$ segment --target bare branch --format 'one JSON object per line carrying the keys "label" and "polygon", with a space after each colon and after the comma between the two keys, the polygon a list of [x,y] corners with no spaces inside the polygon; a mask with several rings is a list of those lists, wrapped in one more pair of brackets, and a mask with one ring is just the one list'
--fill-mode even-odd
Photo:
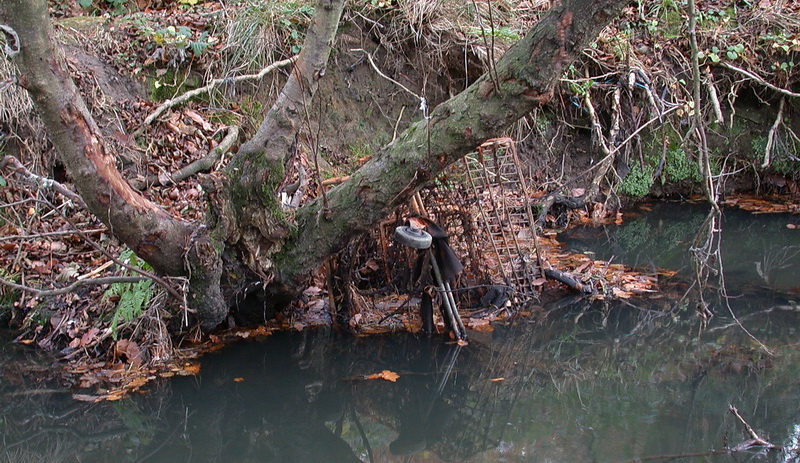
{"label": "bare branch", "polygon": [[778,87],[768,82],[759,76],[751,72],[741,68],[735,66],[728,63],[722,63],[721,62],[722,66],[739,73],[755,81],[759,84],[786,96],[795,98],[800,97],[800,93],[796,93],[789,90]]}
{"label": "bare branch", "polygon": [[264,68],[260,72],[253,74],[242,75],[230,78],[214,79],[208,84],[202,87],[191,90],[173,99],[167,100],[152,112],[144,121],[145,126],[150,124],[166,110],[183,103],[197,96],[210,92],[217,87],[223,84],[233,84],[249,80],[258,80],[262,79],[268,74],[277,69],[291,65],[298,59],[299,55],[295,55],[287,59],[275,62]]}
{"label": "bare branch", "polygon": [[[200,172],[211,170],[213,167],[225,153],[229,152],[231,148],[238,139],[239,131],[239,126],[229,126],[228,133],[218,145],[207,153],[204,157],[194,161],[168,176],[167,182],[177,183],[190,177]],[[132,186],[138,189],[142,189],[159,182],[159,177],[156,175],[151,175],[143,180],[135,180],[131,181]]]}
{"label": "bare branch", "polygon": [[779,128],[782,122],[785,102],[785,98],[781,98],[779,105],[778,113],[774,122],[769,132],[765,149],[764,158],[761,168],[765,168],[770,165],[771,157],[771,152],[775,143],[778,128]]}
{"label": "bare branch", "polygon": [[0,162],[0,171],[10,165],[15,169],[15,172],[41,189],[47,189],[55,191],[63,195],[82,208],[87,208],[82,198],[64,185],[54,180],[35,174],[30,171],[15,157],[11,155],[6,155]]}
{"label": "bare branch", "polygon": [[69,293],[81,286],[101,285],[117,283],[134,283],[146,280],[149,278],[129,276],[117,276],[113,277],[105,277],[79,280],[65,287],[52,290],[42,290],[22,285],[0,278],[0,284],[28,293],[32,294],[37,297],[48,297],[61,295]]}

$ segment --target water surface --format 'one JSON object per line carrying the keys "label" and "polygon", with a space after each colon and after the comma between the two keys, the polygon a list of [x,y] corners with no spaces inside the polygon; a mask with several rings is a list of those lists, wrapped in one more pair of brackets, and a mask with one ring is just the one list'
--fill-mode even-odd
{"label": "water surface", "polygon": [[[14,365],[3,363],[2,459],[6,461],[241,462],[621,462],[654,457],[651,461],[732,462],[746,461],[797,462],[800,437],[800,367],[797,330],[800,314],[794,310],[800,271],[797,253],[800,240],[786,229],[787,216],[756,216],[728,210],[723,221],[723,258],[731,295],[727,302],[710,289],[704,296],[715,314],[706,325],[697,316],[692,296],[682,297],[689,284],[672,285],[665,298],[617,305],[594,304],[576,297],[526,309],[533,315],[498,327],[491,333],[471,333],[470,344],[462,348],[431,338],[409,335],[357,338],[326,330],[276,334],[259,343],[241,343],[203,358],[200,376],[159,382],[146,393],[115,402],[92,405],[73,401],[70,394],[45,392],[14,378]],[[674,268],[692,274],[686,250],[706,215],[706,208],[666,205],[626,221],[621,227],[576,230],[563,238],[570,246],[645,268]],[[768,452],[755,449],[739,454],[704,455],[746,441],[743,425],[728,410],[732,404],[761,437],[787,449]],[[396,382],[362,379],[384,369],[400,374]],[[32,353],[6,346],[2,358]]]}

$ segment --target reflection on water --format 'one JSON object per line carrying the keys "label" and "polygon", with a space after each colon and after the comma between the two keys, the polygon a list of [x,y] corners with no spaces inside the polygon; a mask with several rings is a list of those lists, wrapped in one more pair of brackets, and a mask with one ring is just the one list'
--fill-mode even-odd
{"label": "reflection on water", "polygon": [[[690,267],[688,249],[707,216],[708,207],[702,204],[661,203],[652,206],[652,212],[628,213],[623,224],[604,227],[583,227],[571,230],[558,237],[572,251],[595,253],[598,259],[609,260],[640,268],[653,270],[657,268],[680,270]],[[750,286],[763,285],[782,290],[800,289],[800,241],[797,230],[787,229],[786,224],[799,222],[796,218],[785,214],[767,214],[755,215],[736,209],[724,209],[721,222],[722,250],[726,280],[735,286],[741,284]]]}
{"label": "reflection on water", "polygon": [[[275,334],[262,343],[241,343],[204,358],[201,376],[160,382],[146,393],[113,403],[91,405],[72,401],[68,394],[27,390],[10,363],[2,364],[2,461],[161,462],[433,462],[446,461],[495,462],[618,462],[653,456],[691,455],[734,446],[747,439],[741,424],[726,410],[732,404],[761,436],[786,447],[786,451],[682,458],[674,461],[730,462],[735,461],[800,462],[797,452],[800,440],[800,366],[797,344],[798,313],[786,310],[762,292],[747,292],[730,302],[747,328],[777,354],[770,358],[721,310],[700,334],[692,310],[666,312],[648,304],[597,307],[580,300],[546,307],[531,318],[498,328],[492,333],[471,333],[470,345],[460,348],[437,339],[397,335],[378,338],[356,338],[326,331]],[[361,378],[388,369],[401,375],[396,382]],[[648,256],[657,267],[672,258],[665,254]],[[798,273],[797,261],[784,271]],[[728,216],[728,229],[736,228]]]}

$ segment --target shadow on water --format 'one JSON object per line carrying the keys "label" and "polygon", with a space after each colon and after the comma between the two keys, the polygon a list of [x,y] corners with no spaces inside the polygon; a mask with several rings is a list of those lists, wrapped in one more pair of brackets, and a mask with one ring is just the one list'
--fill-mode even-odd
{"label": "shadow on water", "polygon": [[[598,306],[577,298],[546,306],[533,317],[497,327],[493,333],[471,333],[470,344],[461,348],[434,338],[401,335],[367,338],[350,337],[326,330],[275,334],[262,343],[241,343],[203,358],[201,375],[156,383],[149,392],[112,403],[88,404],[73,401],[70,395],[26,385],[22,371],[36,362],[30,360],[0,363],[2,418],[2,461],[233,462],[618,462],[660,456],[648,461],[737,462],[741,461],[800,462],[800,362],[797,337],[799,313],[782,309],[758,291],[730,300],[741,321],[777,354],[768,357],[722,309],[701,331],[692,310],[658,310],[654,302]],[[727,411],[731,403],[761,436],[787,448],[782,451],[692,456],[734,446],[746,439],[742,424]],[[400,374],[396,382],[362,379],[384,369]],[[667,256],[649,257],[659,267]],[[797,263],[786,271],[798,273]]]}

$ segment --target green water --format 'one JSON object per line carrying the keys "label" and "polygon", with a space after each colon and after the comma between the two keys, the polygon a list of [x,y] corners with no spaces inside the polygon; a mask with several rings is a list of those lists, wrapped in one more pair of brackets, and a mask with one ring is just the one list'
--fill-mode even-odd
{"label": "green water", "polygon": [[[534,316],[496,327],[494,333],[471,333],[469,346],[446,345],[442,339],[400,335],[360,339],[327,331],[275,334],[262,343],[242,343],[203,358],[200,376],[158,382],[145,393],[113,403],[86,404],[73,401],[68,393],[37,393],[16,376],[8,359],[3,365],[2,461],[159,462],[601,462],[650,461],[733,462],[800,462],[800,358],[797,331],[800,326],[800,312],[794,310],[800,266],[792,250],[800,245],[798,234],[786,234],[789,216],[755,216],[731,211],[723,221],[723,258],[730,295],[726,303],[713,288],[703,294],[715,314],[706,325],[699,321],[691,295],[682,301],[688,282],[671,282],[664,298],[618,305],[597,305],[575,297],[531,308]],[[695,228],[705,220],[706,209],[667,205],[608,229],[577,230],[561,238],[572,246],[645,267],[668,267],[692,274],[687,252]],[[727,410],[734,405],[757,434],[785,450],[709,454],[748,440],[741,422]],[[27,351],[5,346],[2,357],[29,364],[42,361]],[[396,382],[360,379],[386,369],[400,374]]]}

